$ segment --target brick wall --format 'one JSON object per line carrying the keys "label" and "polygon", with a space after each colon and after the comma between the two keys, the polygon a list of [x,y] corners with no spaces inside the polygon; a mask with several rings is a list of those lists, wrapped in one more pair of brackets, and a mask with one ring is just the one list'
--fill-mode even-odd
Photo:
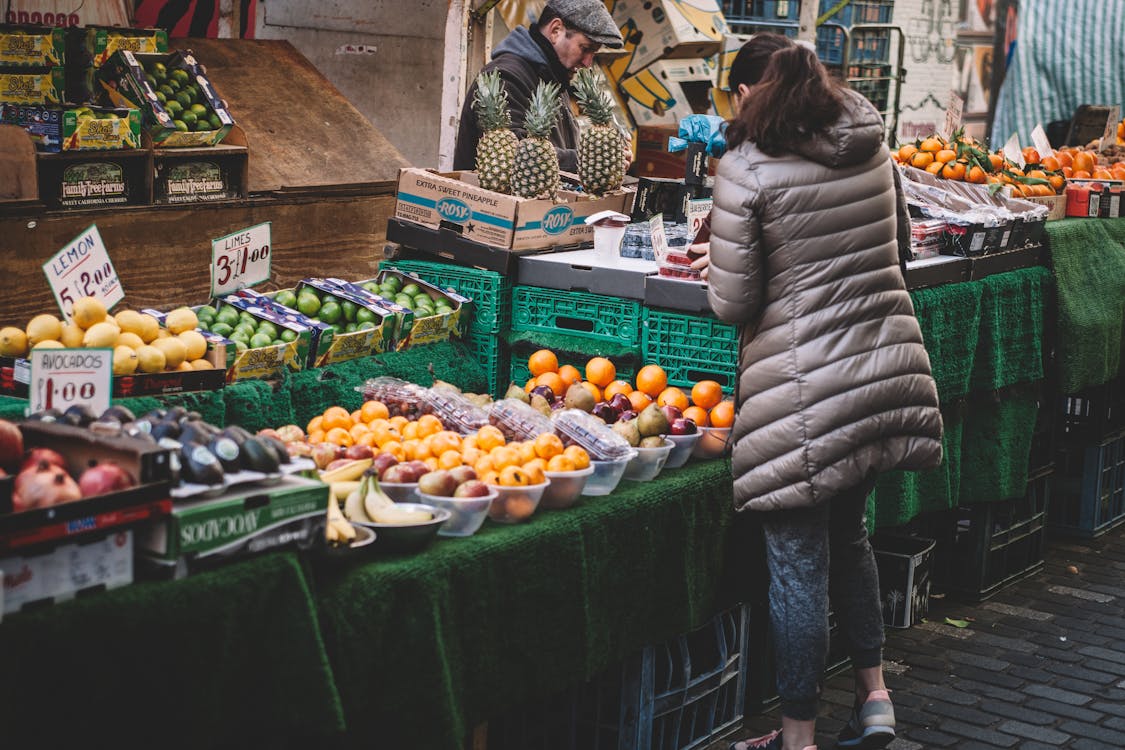
{"label": "brick wall", "polygon": [[899,143],[928,135],[943,124],[951,85],[954,79],[954,37],[960,9],[960,0],[895,0],[892,23],[902,28],[905,36],[905,50],[903,60],[906,77],[901,96],[898,129]]}

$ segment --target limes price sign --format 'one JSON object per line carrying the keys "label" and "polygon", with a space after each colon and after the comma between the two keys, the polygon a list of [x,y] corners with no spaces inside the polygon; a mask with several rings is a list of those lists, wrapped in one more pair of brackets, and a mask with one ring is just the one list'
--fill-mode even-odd
{"label": "limes price sign", "polygon": [[62,411],[77,404],[87,405],[98,415],[110,406],[112,386],[113,350],[108,348],[82,348],[68,349],[58,348],[54,349],[35,349],[31,351],[29,407],[29,414],[52,408]]}
{"label": "limes price sign", "polygon": [[269,280],[271,273],[271,222],[265,222],[236,232],[212,241],[211,295],[215,297]]}
{"label": "limes price sign", "polygon": [[93,297],[101,301],[108,310],[125,296],[124,292],[96,225],[92,225],[65,246],[42,266],[62,314],[67,320],[71,320],[74,302],[82,297]]}

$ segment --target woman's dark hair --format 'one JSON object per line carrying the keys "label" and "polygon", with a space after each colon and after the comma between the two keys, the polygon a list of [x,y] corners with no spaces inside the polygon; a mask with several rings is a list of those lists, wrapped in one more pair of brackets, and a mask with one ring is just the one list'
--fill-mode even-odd
{"label": "woman's dark hair", "polygon": [[774,156],[794,150],[794,146],[823,131],[839,118],[843,106],[840,84],[832,78],[811,49],[802,45],[791,44],[772,53],[760,81],[750,87],[749,93],[742,99],[738,113],[729,126],[727,133],[727,144],[730,150],[746,140],[753,142],[765,153]]}
{"label": "woman's dark hair", "polygon": [[755,35],[741,47],[731,65],[729,76],[729,88],[732,92],[738,90],[739,85],[753,86],[760,82],[764,74],[770,57],[776,51],[794,46],[793,42],[786,36],[774,33],[760,33]]}

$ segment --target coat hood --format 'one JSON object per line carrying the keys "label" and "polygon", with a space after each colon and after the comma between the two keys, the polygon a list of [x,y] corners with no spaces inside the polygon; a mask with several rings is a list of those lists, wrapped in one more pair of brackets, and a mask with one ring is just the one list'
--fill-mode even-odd
{"label": "coat hood", "polygon": [[508,34],[495,48],[492,55],[493,59],[505,54],[515,54],[536,64],[550,65],[542,50],[532,37],[527,28],[519,26]]}
{"label": "coat hood", "polygon": [[832,168],[847,167],[863,163],[871,159],[883,144],[885,137],[885,126],[881,117],[867,99],[855,91],[846,90],[843,97],[843,108],[839,120],[824,133],[820,133],[804,141],[794,149],[796,153],[808,159]]}

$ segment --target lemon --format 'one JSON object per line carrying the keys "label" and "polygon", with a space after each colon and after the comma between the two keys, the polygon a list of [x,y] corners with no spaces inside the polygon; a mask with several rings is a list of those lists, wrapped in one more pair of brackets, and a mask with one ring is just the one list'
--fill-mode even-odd
{"label": "lemon", "polygon": [[63,344],[60,341],[51,339],[45,339],[35,344],[31,349],[60,349],[65,348]]}
{"label": "lemon", "polygon": [[123,310],[114,316],[116,322],[122,332],[127,332],[135,334],[140,337],[144,335],[145,325],[144,316],[139,312],[135,310]]}
{"label": "lemon", "polygon": [[82,341],[82,345],[88,348],[112,348],[117,345],[120,332],[116,324],[106,321],[96,323],[86,330]]}
{"label": "lemon", "polygon": [[165,356],[165,368],[169,370],[177,369],[182,362],[185,361],[187,353],[187,346],[183,341],[176,337],[168,337],[166,338],[159,338],[151,344],[152,346],[160,350]]}
{"label": "lemon", "polygon": [[185,360],[186,361],[181,362],[179,366],[175,369],[179,371],[189,372],[194,370],[194,369],[189,361]]}
{"label": "lemon", "polygon": [[201,370],[214,369],[212,363],[205,359],[194,359],[190,363],[193,370]]}
{"label": "lemon", "polygon": [[185,331],[192,330],[198,327],[198,319],[194,311],[187,307],[180,307],[170,312],[165,319],[165,327],[173,334],[179,334]]}
{"label": "lemon", "polygon": [[120,346],[127,346],[130,348],[135,350],[144,345],[144,341],[137,333],[125,331],[120,334],[117,343]]}
{"label": "lemon", "polygon": [[161,328],[158,333],[157,339],[167,338],[171,336],[171,333],[165,328]]}
{"label": "lemon", "polygon": [[62,333],[62,322],[54,316],[49,314],[40,314],[31,319],[27,325],[26,332],[28,343],[33,347],[38,343],[45,340],[60,340]]}
{"label": "lemon", "polygon": [[139,360],[136,352],[133,348],[123,345],[119,345],[114,349],[113,358],[113,372],[114,376],[131,375],[138,369]]}
{"label": "lemon", "polygon": [[205,355],[207,347],[207,343],[202,334],[194,330],[180,332],[178,338],[184,342],[187,348],[187,353],[186,358],[189,360],[196,360],[200,359]]}
{"label": "lemon", "polygon": [[28,338],[24,331],[18,328],[9,326],[0,330],[0,356],[22,357],[27,353],[28,347]]}
{"label": "lemon", "polygon": [[82,346],[83,339],[85,332],[81,327],[72,322],[63,325],[60,341],[68,348],[77,348]]}
{"label": "lemon", "polygon": [[164,353],[159,349],[151,345],[143,345],[135,351],[138,361],[138,368],[141,372],[148,373],[156,373],[164,370],[166,362]]}
{"label": "lemon", "polygon": [[156,318],[148,314],[141,313],[142,325],[142,329],[139,334],[145,344],[150,343],[158,337],[161,329],[159,323]]}
{"label": "lemon", "polygon": [[93,297],[87,296],[75,301],[72,311],[72,320],[83,329],[88,329],[106,319],[107,313],[105,306],[101,301]]}

